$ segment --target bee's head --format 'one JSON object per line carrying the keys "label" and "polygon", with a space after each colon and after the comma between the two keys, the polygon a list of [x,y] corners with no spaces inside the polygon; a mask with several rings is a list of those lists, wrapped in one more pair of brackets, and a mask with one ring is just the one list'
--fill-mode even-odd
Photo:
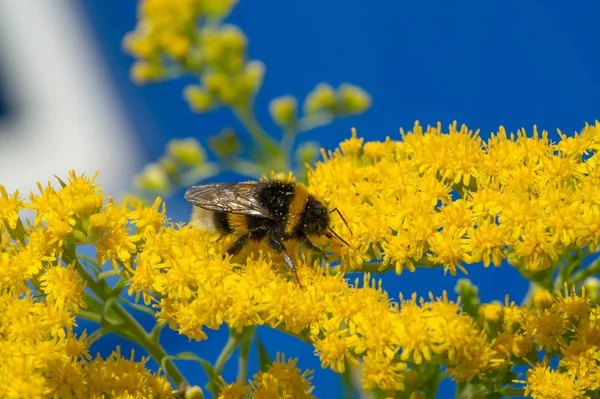
{"label": "bee's head", "polygon": [[302,214],[301,219],[302,230],[308,235],[321,235],[325,234],[329,226],[330,220],[329,213],[326,207],[319,201],[312,196],[309,196]]}

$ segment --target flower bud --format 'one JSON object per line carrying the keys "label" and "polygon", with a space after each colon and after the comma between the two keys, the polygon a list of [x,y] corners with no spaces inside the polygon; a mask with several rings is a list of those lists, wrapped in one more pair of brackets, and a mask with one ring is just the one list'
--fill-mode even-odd
{"label": "flower bud", "polygon": [[204,399],[204,395],[202,389],[198,386],[189,386],[185,388],[185,393],[184,395],[185,399]]}
{"label": "flower bud", "polygon": [[160,192],[160,193],[169,191],[170,187],[170,183],[166,170],[159,164],[155,163],[151,163],[146,165],[141,173],[135,177],[135,183],[137,187],[144,190],[156,192]]}
{"label": "flower bud", "polygon": [[336,103],[336,97],[333,88],[328,84],[324,83],[320,83],[307,97],[304,103],[303,109],[305,114],[308,116],[323,112],[332,113],[335,111]]}
{"label": "flower bud", "polygon": [[212,151],[218,156],[222,158],[229,157],[234,155],[240,150],[241,146],[240,142],[235,132],[231,129],[225,129],[221,131],[221,132],[214,136],[210,137],[208,143]]}
{"label": "flower bud", "polygon": [[542,310],[551,307],[554,303],[554,297],[549,291],[542,289],[537,289],[533,294],[533,303],[538,310]]}
{"label": "flower bud", "polygon": [[220,0],[216,1],[205,1],[201,2],[204,12],[210,17],[222,18],[229,13],[238,0]]}
{"label": "flower bud", "polygon": [[349,84],[342,84],[338,89],[337,93],[338,103],[338,112],[342,114],[359,114],[365,112],[371,105],[371,97],[364,90],[357,86]]}
{"label": "flower bud", "polygon": [[265,71],[265,68],[263,63],[259,61],[251,61],[246,64],[243,74],[245,86],[249,91],[249,92],[254,93],[258,91],[262,84]]}
{"label": "flower bud", "polygon": [[188,37],[181,35],[173,35],[166,47],[166,52],[174,58],[181,58],[185,56],[191,47],[191,43]]}
{"label": "flower bud", "polygon": [[186,87],[184,91],[184,96],[188,102],[191,108],[194,112],[201,113],[208,111],[214,107],[214,100],[212,96],[205,90],[201,87],[196,85],[191,85]]}
{"label": "flower bud", "polygon": [[479,311],[481,316],[487,321],[491,323],[496,323],[502,321],[504,314],[504,309],[502,305],[498,303],[491,303],[489,304],[484,304],[480,306]]}
{"label": "flower bud", "polygon": [[527,355],[532,348],[532,344],[531,339],[523,335],[519,335],[513,339],[511,347],[511,351],[515,356],[519,357],[523,357]]}
{"label": "flower bud", "polygon": [[139,84],[143,84],[151,81],[155,81],[161,78],[163,73],[162,68],[159,64],[150,63],[145,61],[137,61],[131,69],[131,77],[134,82]]}
{"label": "flower bud", "polygon": [[472,282],[468,279],[463,278],[458,280],[454,290],[461,298],[463,309],[466,313],[476,318],[478,314],[478,309],[480,302],[478,295],[478,287],[472,284]]}
{"label": "flower bud", "polygon": [[200,143],[195,138],[189,138],[185,139],[174,139],[170,141],[167,146],[167,154],[180,164],[188,166],[197,166],[203,163],[206,159],[206,154]]}
{"label": "flower bud", "polygon": [[279,97],[272,100],[269,105],[269,110],[272,118],[276,124],[282,127],[288,127],[292,126],[296,123],[297,113],[297,100],[293,96],[288,95]]}
{"label": "flower bud", "polygon": [[246,50],[247,44],[247,40],[245,36],[241,30],[235,26],[231,25],[227,25],[222,28],[220,32],[220,36],[221,44],[230,51],[238,52],[242,52]]}
{"label": "flower bud", "polygon": [[296,159],[299,165],[313,164],[316,159],[320,154],[320,147],[318,143],[314,142],[305,142],[301,143],[296,152]]}
{"label": "flower bud", "polygon": [[136,57],[141,58],[149,58],[153,54],[154,50],[154,45],[147,36],[137,34],[137,32],[133,32],[126,35],[123,40],[123,47],[125,51],[131,54]]}
{"label": "flower bud", "polygon": [[590,300],[593,303],[598,303],[600,299],[600,280],[597,278],[592,276],[584,280],[583,284]]}

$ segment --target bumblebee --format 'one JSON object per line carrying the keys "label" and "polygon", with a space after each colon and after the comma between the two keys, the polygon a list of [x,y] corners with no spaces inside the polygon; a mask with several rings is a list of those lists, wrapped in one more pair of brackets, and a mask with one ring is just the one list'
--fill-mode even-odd
{"label": "bumblebee", "polygon": [[297,271],[287,251],[285,243],[290,240],[295,240],[302,246],[320,253],[327,259],[325,252],[312,243],[308,236],[324,236],[330,239],[335,238],[349,246],[330,226],[330,214],[336,211],[347,226],[345,219],[337,208],[330,210],[321,202],[311,195],[303,184],[275,178],[266,181],[241,183],[209,183],[193,186],[186,191],[185,199],[194,206],[191,222],[198,227],[224,236],[231,235],[235,237],[234,241],[227,249],[227,254],[236,255],[250,242],[264,241],[274,252],[282,254],[285,264],[294,274],[298,282]]}

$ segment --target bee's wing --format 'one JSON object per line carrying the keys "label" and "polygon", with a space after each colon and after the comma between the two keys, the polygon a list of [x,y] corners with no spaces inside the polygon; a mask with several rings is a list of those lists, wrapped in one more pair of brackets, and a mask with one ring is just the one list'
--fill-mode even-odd
{"label": "bee's wing", "polygon": [[222,183],[207,183],[194,186],[188,189],[185,194],[185,199],[193,205],[205,209],[237,214],[242,214],[262,217],[270,219],[274,219],[273,215],[259,203],[257,191],[261,188],[261,183],[244,184]]}

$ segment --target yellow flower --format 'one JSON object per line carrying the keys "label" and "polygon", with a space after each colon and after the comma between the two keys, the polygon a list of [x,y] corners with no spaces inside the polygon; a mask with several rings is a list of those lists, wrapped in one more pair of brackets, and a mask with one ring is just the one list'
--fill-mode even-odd
{"label": "yellow flower", "polygon": [[583,389],[576,379],[558,371],[551,370],[547,365],[540,364],[535,367],[527,371],[527,385],[525,388],[525,394],[530,396],[535,399],[544,399],[548,398],[565,399],[588,398],[584,394]]}
{"label": "yellow flower", "polygon": [[322,339],[315,340],[314,345],[324,368],[329,366],[333,371],[341,373],[345,371],[345,366],[346,360],[352,364],[357,364],[357,362],[353,355],[348,350],[348,345],[350,341],[347,336],[348,330],[340,330],[342,331],[337,331],[326,333]]}
{"label": "yellow flower", "polygon": [[70,171],[68,182],[64,187],[57,191],[49,184],[45,189],[38,183],[40,195],[31,194],[28,208],[36,213],[35,222],[36,228],[43,229],[49,238],[47,245],[53,245],[58,248],[62,247],[65,241],[78,245],[86,243],[89,225],[89,218],[101,209],[104,198],[102,193],[94,182],[96,176],[90,178],[76,176],[75,171]]}
{"label": "yellow flower", "polygon": [[83,291],[85,287],[74,269],[74,264],[67,267],[55,267],[48,269],[44,275],[40,279],[42,291],[46,294],[46,300],[58,307],[63,307],[72,308],[74,312],[78,312],[81,306],[85,307],[83,300]]}
{"label": "yellow flower", "polygon": [[363,358],[363,388],[367,390],[377,388],[387,391],[400,391],[404,390],[404,376],[402,372],[407,368],[406,363],[400,362],[394,362],[394,359],[368,352]]}
{"label": "yellow flower", "polygon": [[416,294],[413,294],[412,300],[402,301],[401,310],[399,317],[398,341],[402,348],[402,352],[401,359],[405,361],[411,359],[415,364],[420,364],[424,361],[430,361],[432,357],[432,353],[437,339],[435,332],[429,328],[428,321],[423,312],[423,309],[417,305],[417,301]]}
{"label": "yellow flower", "polygon": [[173,390],[165,377],[158,374],[152,374],[145,367],[145,363],[150,359],[144,356],[140,362],[134,360],[134,351],[132,350],[130,358],[128,359],[121,357],[120,348],[118,347],[105,361],[99,357],[87,364],[84,370],[87,381],[87,392],[90,397],[102,396],[107,395],[111,396],[130,395],[133,397],[174,397]]}
{"label": "yellow flower", "polygon": [[564,285],[564,294],[558,293],[555,307],[557,312],[561,312],[564,318],[583,318],[588,317],[590,308],[589,299],[586,295],[585,287],[581,287],[581,295],[576,294],[575,286],[572,287],[570,293],[568,287],[567,282]]}
{"label": "yellow flower", "polygon": [[137,228],[137,233],[146,238],[146,237],[155,235],[166,221],[166,208],[161,198],[157,198],[151,207],[145,207],[139,202],[133,201],[133,210],[130,211],[128,218]]}
{"label": "yellow flower", "polygon": [[142,238],[138,235],[129,235],[131,229],[127,226],[128,218],[127,220],[128,213],[126,209],[120,207],[111,199],[103,212],[92,215],[90,222],[93,234],[101,236],[95,243],[97,254],[97,260],[99,265],[104,264],[107,260],[111,260],[114,268],[117,269],[117,262],[121,262],[126,266],[130,267],[132,256],[137,250],[136,243]]}
{"label": "yellow flower", "polygon": [[449,271],[452,276],[456,275],[456,268],[458,268],[466,274],[466,269],[459,263],[466,258],[466,245],[467,239],[462,238],[466,232],[466,229],[459,229],[454,226],[450,226],[441,232],[437,232],[432,235],[429,240],[429,245],[434,254],[428,255],[428,259],[437,264],[443,265],[445,272]]}
{"label": "yellow flower", "polygon": [[302,371],[296,367],[297,363],[297,359],[290,359],[286,361],[285,355],[278,353],[275,360],[270,366],[268,371],[255,374],[249,385],[244,385],[243,381],[239,380],[232,384],[227,384],[221,380],[222,387],[219,396],[220,399],[240,399],[249,397],[258,399],[295,398],[315,398],[311,393],[313,389],[311,383],[312,375],[312,371]]}
{"label": "yellow flower", "polygon": [[238,380],[234,383],[228,384],[221,378],[221,390],[219,395],[219,399],[241,399],[246,398],[248,393],[249,393],[252,387],[245,385],[244,381]]}
{"label": "yellow flower", "polygon": [[528,314],[523,327],[527,334],[533,338],[533,342],[546,350],[557,349],[559,345],[563,343],[562,335],[565,333],[565,322],[561,314],[552,311],[547,309]]}
{"label": "yellow flower", "polygon": [[11,197],[8,193],[4,186],[0,185],[0,220],[4,219],[13,230],[17,227],[17,222],[19,218],[18,214],[19,210],[23,209],[23,203],[20,199],[18,191],[16,191]]}
{"label": "yellow flower", "polygon": [[[338,207],[348,222],[349,228],[334,213],[331,226],[350,243],[349,249],[333,243],[330,248],[341,261],[340,267],[325,266],[290,245],[288,249],[298,270],[300,286],[279,255],[259,244],[233,257],[224,253],[232,237],[220,240],[191,226],[169,224],[160,200],[151,205],[104,203],[104,196],[92,180],[72,174],[61,190],[49,186],[30,196],[30,204],[17,204],[11,196],[2,218],[8,219],[23,206],[35,212],[34,220],[21,230],[22,240],[3,239],[0,255],[0,358],[0,396],[42,396],[54,391],[61,396],[134,396],[171,395],[167,378],[147,372],[144,363],[122,358],[118,352],[107,359],[89,359],[84,338],[74,335],[75,313],[83,303],[83,286],[76,272],[81,265],[62,265],[61,258],[72,256],[74,246],[95,244],[99,263],[110,262],[127,280],[130,294],[156,304],[156,319],[192,339],[207,339],[207,330],[226,325],[239,331],[247,327],[265,325],[300,337],[312,345],[323,366],[341,373],[347,367],[361,367],[362,386],[391,394],[413,383],[405,379],[407,366],[417,373],[422,364],[435,360],[458,382],[483,381],[512,370],[514,363],[529,363],[526,392],[535,397],[578,397],[598,388],[600,332],[600,308],[591,304],[586,292],[566,289],[562,294],[534,293],[533,306],[486,304],[480,308],[480,318],[463,312],[459,301],[450,301],[445,293],[439,298],[398,300],[389,296],[379,280],[368,273],[350,283],[344,271],[437,267],[451,271],[477,261],[498,264],[505,258],[533,272],[556,265],[558,258],[570,252],[587,250],[600,239],[600,222],[594,219],[600,211],[600,191],[594,162],[577,157],[584,147],[597,148],[600,137],[589,129],[581,137],[587,144],[568,143],[558,151],[544,133],[508,135],[502,131],[487,143],[465,127],[450,126],[448,135],[441,132],[441,126],[425,128],[418,125],[399,142],[366,143],[355,134],[309,173],[309,191],[331,207]],[[255,377],[247,391],[236,385],[222,387],[225,394],[259,397],[312,395],[308,374],[299,372],[295,363],[281,359],[272,369]],[[540,350],[559,357],[556,372],[533,359]],[[197,12],[187,7],[156,3],[169,12]],[[249,83],[226,76],[225,85]],[[438,154],[433,158],[425,152],[433,147]],[[234,36],[226,46],[239,47]],[[580,165],[589,162],[583,173]]]}
{"label": "yellow flower", "polygon": [[489,304],[483,304],[480,308],[480,313],[483,317],[487,321],[494,323],[501,321],[503,317],[504,313],[504,308],[498,303],[493,303]]}

